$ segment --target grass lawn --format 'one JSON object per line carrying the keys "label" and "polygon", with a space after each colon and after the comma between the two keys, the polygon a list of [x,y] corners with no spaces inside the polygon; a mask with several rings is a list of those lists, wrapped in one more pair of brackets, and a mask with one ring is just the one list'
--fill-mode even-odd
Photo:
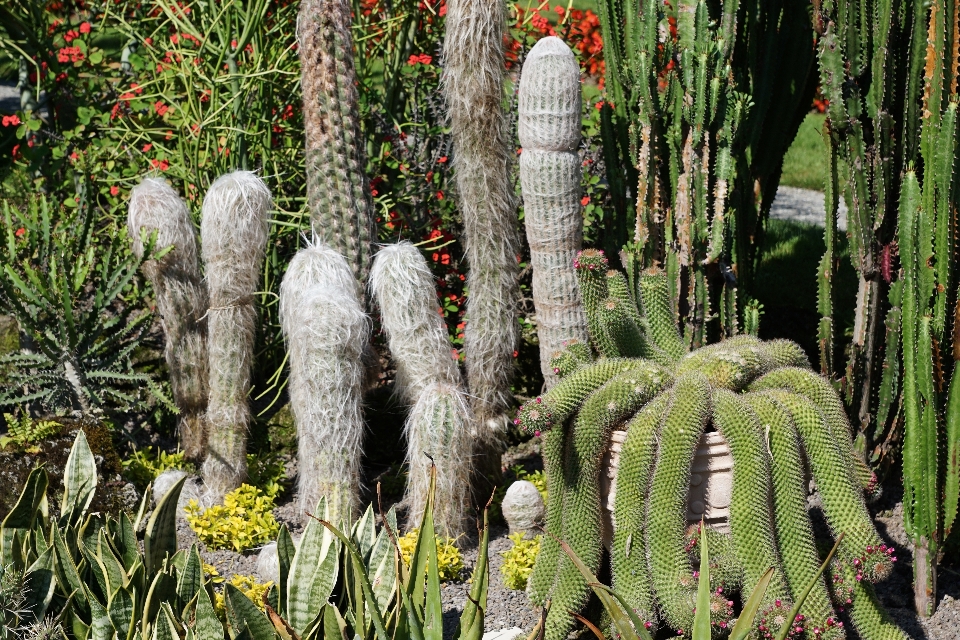
{"label": "grass lawn", "polygon": [[825,153],[825,146],[821,134],[825,118],[824,114],[811,113],[806,116],[796,136],[785,157],[780,185],[804,188],[823,191],[824,186],[826,162]]}

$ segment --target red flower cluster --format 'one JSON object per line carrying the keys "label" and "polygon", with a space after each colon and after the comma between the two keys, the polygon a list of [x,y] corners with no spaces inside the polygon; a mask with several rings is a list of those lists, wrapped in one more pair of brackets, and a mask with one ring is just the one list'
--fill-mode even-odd
{"label": "red flower cluster", "polygon": [[516,64],[525,39],[538,40],[547,36],[560,36],[580,53],[582,71],[589,76],[599,76],[599,84],[602,89],[605,69],[602,50],[603,46],[599,17],[591,10],[584,11],[577,9],[569,11],[569,15],[564,7],[558,5],[552,10],[559,17],[559,23],[555,26],[548,17],[542,14],[540,8],[531,10],[528,15],[525,9],[516,5],[517,19],[514,29],[520,32],[521,38],[509,38],[506,43],[507,49],[506,57],[508,69]]}
{"label": "red flower cluster", "polygon": [[409,57],[408,62],[407,60],[408,65],[415,65],[419,63],[426,65],[430,65],[432,62],[432,56],[425,54],[414,54]]}
{"label": "red flower cluster", "polygon": [[84,60],[84,55],[79,47],[63,47],[58,52],[58,60],[60,63],[77,62]]}
{"label": "red flower cluster", "polygon": [[15,113],[14,115],[6,116],[6,115],[2,117],[2,126],[16,126],[22,123],[18,116]]}
{"label": "red flower cluster", "polygon": [[164,104],[162,101],[158,101],[154,104],[154,108],[158,116],[163,117],[167,112],[170,108],[169,105]]}

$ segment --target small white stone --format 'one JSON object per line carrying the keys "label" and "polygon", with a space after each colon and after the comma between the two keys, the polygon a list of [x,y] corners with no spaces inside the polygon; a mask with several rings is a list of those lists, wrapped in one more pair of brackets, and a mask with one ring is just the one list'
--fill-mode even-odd
{"label": "small white stone", "polygon": [[517,627],[507,629],[503,629],[496,631],[490,631],[483,634],[482,640],[513,640],[524,634],[523,630]]}
{"label": "small white stone", "polygon": [[508,489],[502,503],[502,511],[511,533],[524,532],[529,538],[538,535],[545,516],[545,507],[541,496],[535,485],[528,481],[518,479]]}
{"label": "small white stone", "polygon": [[196,500],[201,504],[202,490],[202,484],[198,476],[192,475],[182,470],[170,469],[160,474],[153,482],[153,504],[155,508],[163,498],[181,478],[186,478],[178,500],[177,517],[181,519],[185,518],[184,507],[186,507],[190,500]]}

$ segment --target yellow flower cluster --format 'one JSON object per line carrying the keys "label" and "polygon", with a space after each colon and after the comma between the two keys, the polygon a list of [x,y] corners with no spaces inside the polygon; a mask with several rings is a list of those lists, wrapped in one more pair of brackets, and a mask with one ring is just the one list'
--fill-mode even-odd
{"label": "yellow flower cluster", "polygon": [[276,538],[280,528],[273,515],[274,499],[257,488],[247,484],[242,485],[225,496],[223,505],[215,505],[203,510],[195,500],[191,500],[185,508],[188,523],[200,540],[210,549],[222,549],[231,548],[238,552],[266,543]]}
{"label": "yellow flower cluster", "polygon": [[499,553],[505,559],[499,570],[504,577],[504,585],[514,590],[525,590],[540,548],[541,536],[537,536],[532,539],[524,539],[523,531],[508,536],[514,544],[510,550]]}
{"label": "yellow flower cluster", "polygon": [[[236,574],[229,581],[230,584],[236,587],[256,605],[261,611],[265,611],[263,597],[274,583],[270,581],[264,584],[258,583],[254,576]],[[215,601],[214,605],[216,612],[221,619],[225,619],[225,598],[222,591],[218,591],[215,595]]]}
{"label": "yellow flower cluster", "polygon": [[[462,557],[459,550],[455,545],[456,540],[452,538],[442,538],[437,535],[436,540],[438,559],[438,570],[441,581],[455,580],[459,577],[464,568]],[[419,537],[419,529],[415,528],[401,536],[398,540],[401,556],[405,564],[409,566]]]}

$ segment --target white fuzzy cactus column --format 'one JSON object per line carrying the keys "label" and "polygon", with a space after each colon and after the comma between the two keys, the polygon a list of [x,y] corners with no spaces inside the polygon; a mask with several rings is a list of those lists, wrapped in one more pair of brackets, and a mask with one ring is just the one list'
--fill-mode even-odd
{"label": "white fuzzy cactus column", "polygon": [[443,54],[443,87],[451,128],[458,206],[464,222],[464,247],[469,268],[466,284],[469,292],[464,343],[467,376],[480,436],[487,442],[479,465],[482,474],[500,475],[498,438],[509,420],[508,413],[512,405],[511,384],[514,367],[513,355],[519,341],[519,325],[517,321],[519,236],[511,166],[515,155],[503,110],[504,48],[503,40],[506,29],[506,4],[487,0],[449,0]]}
{"label": "white fuzzy cactus column", "polygon": [[369,342],[370,322],[362,307],[359,286],[346,259],[326,244],[316,244],[299,251],[293,258],[281,283],[280,318],[289,357],[289,395],[298,435],[299,505],[301,513],[312,512],[321,497],[325,496],[331,508],[331,517],[337,525],[349,527],[357,509],[364,424],[361,404],[365,371],[361,357]]}
{"label": "white fuzzy cactus column", "polygon": [[156,247],[160,249],[172,246],[171,250],[158,260],[144,262],[143,271],[152,283],[165,336],[165,356],[175,402],[180,412],[180,443],[186,459],[197,463],[202,462],[205,451],[204,415],[206,411],[208,387],[207,328],[205,316],[208,304],[207,292],[199,267],[197,234],[188,209],[174,189],[164,179],[146,178],[131,192],[128,211],[128,227],[134,254],[141,258],[144,250],[140,233],[156,233]]}
{"label": "white fuzzy cactus column", "polygon": [[547,387],[552,387],[559,379],[550,365],[551,358],[572,338],[588,345],[587,320],[580,300],[574,263],[582,244],[581,161],[577,151],[581,140],[581,95],[579,67],[571,50],[560,38],[550,36],[537,41],[524,62],[519,85],[519,138],[523,150],[520,157],[520,174],[526,232],[531,254],[533,297],[536,311],[541,367]]}
{"label": "white fuzzy cactus column", "polygon": [[250,171],[236,171],[220,177],[210,187],[202,206],[201,239],[210,306],[207,312],[209,363],[209,397],[207,411],[207,456],[202,469],[208,499],[215,502],[246,480],[246,445],[251,416],[247,396],[250,388],[257,315],[253,294],[258,290],[267,237],[269,214],[272,208],[271,194],[260,178]]}
{"label": "white fuzzy cactus column", "polygon": [[454,536],[462,531],[469,511],[469,488],[474,440],[470,427],[470,413],[459,368],[453,356],[445,322],[440,312],[432,274],[420,251],[408,241],[380,249],[375,258],[370,275],[370,290],[380,309],[381,319],[396,366],[396,390],[413,408],[406,423],[408,478],[405,500],[408,506],[408,523],[417,527],[426,504],[430,481],[430,455],[437,465],[435,521],[437,528]]}

